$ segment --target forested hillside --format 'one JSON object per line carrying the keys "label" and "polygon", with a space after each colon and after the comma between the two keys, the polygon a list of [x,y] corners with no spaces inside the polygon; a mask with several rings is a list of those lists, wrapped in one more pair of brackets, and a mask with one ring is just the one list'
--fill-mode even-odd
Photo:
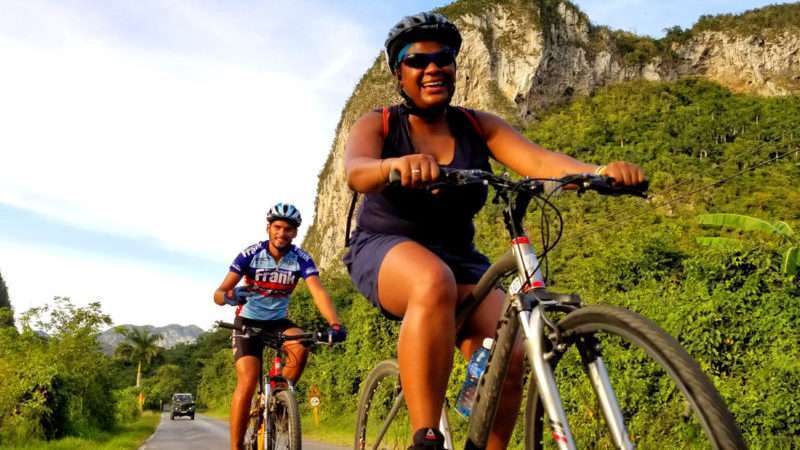
{"label": "forested hillside", "polygon": [[[741,213],[771,221],[784,221],[795,229],[800,225],[800,193],[796,187],[800,171],[800,97],[766,98],[735,94],[712,82],[688,80],[676,83],[635,82],[608,88],[543,115],[541,122],[524,130],[531,139],[591,162],[625,159],[642,163],[652,179],[650,200],[565,194],[555,199],[566,222],[563,239],[550,256],[550,284],[553,290],[577,292],[589,303],[603,302],[625,306],[652,319],[676,336],[711,376],[741,424],[753,448],[785,448],[800,445],[800,422],[796,392],[800,391],[800,344],[796,330],[800,327],[800,280],[781,271],[781,257],[788,242],[771,235],[700,228],[695,217],[702,213]],[[353,290],[348,279],[337,275],[325,278],[352,333],[345,346],[316,351],[300,389],[316,383],[326,396],[328,415],[338,415],[355,408],[355,380],[362,379],[375,362],[394,355],[397,329]],[[506,236],[496,207],[489,202],[479,216],[477,245],[493,258],[506,250]],[[292,302],[291,316],[309,328],[320,323],[307,292],[301,289]],[[738,239],[738,244],[719,248],[700,245],[695,239],[704,236],[726,236]],[[457,361],[449,394],[453,395],[463,375],[463,362]],[[539,216],[530,216],[528,226],[532,236],[538,236]]]}

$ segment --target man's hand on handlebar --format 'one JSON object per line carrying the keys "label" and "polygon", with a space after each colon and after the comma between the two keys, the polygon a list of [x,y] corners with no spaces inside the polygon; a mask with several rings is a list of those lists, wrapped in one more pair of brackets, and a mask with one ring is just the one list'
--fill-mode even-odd
{"label": "man's hand on handlebar", "polygon": [[328,328],[327,333],[327,342],[330,344],[337,343],[345,341],[347,336],[347,332],[346,328],[342,325],[338,324],[333,324]]}
{"label": "man's hand on handlebar", "polygon": [[224,302],[229,305],[234,306],[242,305],[246,303],[249,296],[253,294],[249,287],[243,286],[241,287],[237,287],[227,292],[224,297]]}

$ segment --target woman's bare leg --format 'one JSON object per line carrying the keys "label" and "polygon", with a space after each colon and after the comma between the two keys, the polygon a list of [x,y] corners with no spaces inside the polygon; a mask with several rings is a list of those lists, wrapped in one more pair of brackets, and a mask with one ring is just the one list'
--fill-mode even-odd
{"label": "woman's bare leg", "polygon": [[[519,412],[522,390],[522,378],[524,363],[524,353],[521,341],[518,337],[512,355],[512,359],[501,395],[497,415],[504,420],[496,420],[488,441],[487,450],[493,450],[505,449],[511,436]],[[459,348],[466,359],[471,358],[472,353],[480,347],[485,337],[495,338],[497,321],[503,312],[504,292],[494,289],[472,314],[465,324],[461,335],[466,337],[459,342]],[[458,285],[459,299],[463,298],[475,287],[471,285]]]}
{"label": "woman's bare leg", "polygon": [[451,368],[455,341],[455,310],[457,291],[453,273],[438,257],[417,243],[406,241],[395,246],[388,252],[381,265],[378,280],[378,292],[382,307],[398,317],[403,317],[398,344],[398,356],[401,382],[414,431],[423,428],[437,428]]}

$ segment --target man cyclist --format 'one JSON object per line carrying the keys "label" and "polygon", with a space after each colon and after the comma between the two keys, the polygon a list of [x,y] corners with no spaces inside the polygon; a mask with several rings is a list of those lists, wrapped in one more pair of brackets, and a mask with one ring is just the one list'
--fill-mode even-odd
{"label": "man cyclist", "polygon": [[[303,333],[287,316],[289,298],[300,277],[304,278],[318,310],[330,325],[328,332],[332,342],[342,342],[346,337],[346,331],[338,317],[334,304],[319,280],[319,273],[310,255],[292,244],[302,220],[298,209],[290,204],[278,203],[270,209],[267,215],[267,231],[269,239],[253,244],[245,249],[234,259],[229,272],[212,297],[217,305],[237,305],[235,323],[238,327],[243,324],[295,335]],[[253,394],[258,381],[259,368],[262,363],[263,342],[234,331],[232,337],[237,383],[231,406],[230,423],[231,449],[237,450],[241,447]],[[300,342],[287,341],[283,348],[287,356],[282,375],[293,382],[298,380],[306,363],[308,351]],[[243,287],[236,287],[243,276],[245,280]]]}
{"label": "man cyclist", "polygon": [[[491,170],[490,157],[521,175],[539,178],[559,177],[567,174],[592,172],[613,177],[618,184],[635,185],[646,179],[640,167],[620,160],[603,166],[588,164],[532,143],[499,117],[490,113],[449,106],[455,89],[456,59],[462,40],[458,29],[441,14],[423,13],[406,17],[391,29],[385,44],[387,63],[405,103],[365,114],[351,127],[345,150],[344,162],[348,186],[365,196],[344,262],[356,287],[388,317],[401,320],[398,347],[400,377],[414,432],[412,449],[442,449],[442,437],[437,428],[452,363],[453,349],[457,345],[467,360],[486,337],[493,337],[505,295],[498,289],[489,294],[460,330],[456,330],[454,310],[471,290],[489,266],[488,259],[474,248],[473,216],[481,209],[488,195],[486,186],[475,185],[429,192],[421,188],[439,177],[439,167]],[[519,410],[523,353],[518,343],[503,389],[496,421],[489,438],[488,449],[506,448]],[[402,186],[386,186],[391,172],[399,172]]]}

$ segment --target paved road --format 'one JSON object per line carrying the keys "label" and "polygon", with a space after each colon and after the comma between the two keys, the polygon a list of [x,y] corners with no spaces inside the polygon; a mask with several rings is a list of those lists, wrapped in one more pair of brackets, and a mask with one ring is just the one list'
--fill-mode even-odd
{"label": "paved road", "polygon": [[[169,420],[169,413],[162,413],[161,420],[154,434],[141,446],[139,450],[181,450],[185,449],[200,450],[223,450],[229,447],[229,432],[227,422],[198,414],[194,421],[184,417],[176,417],[175,421]],[[340,447],[316,442],[304,441],[302,450],[346,450],[348,447]]]}

